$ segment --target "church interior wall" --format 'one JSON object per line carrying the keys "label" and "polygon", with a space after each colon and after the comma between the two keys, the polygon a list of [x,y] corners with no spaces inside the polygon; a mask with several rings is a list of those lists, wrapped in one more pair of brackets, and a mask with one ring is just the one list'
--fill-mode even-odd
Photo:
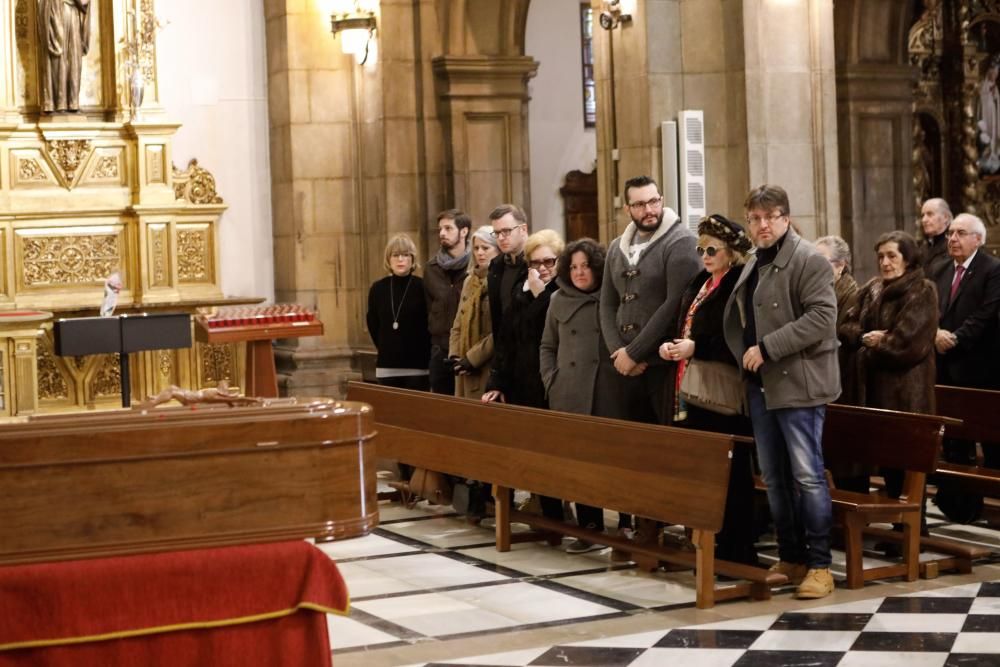
{"label": "church interior wall", "polygon": [[173,142],[173,161],[182,170],[192,158],[213,171],[219,191],[229,208],[218,227],[222,290],[226,295],[274,297],[274,261],[272,240],[270,170],[268,150],[268,119],[264,15],[259,3],[242,0],[171,0],[157,4],[158,17],[167,24],[159,31],[157,43],[161,65],[159,83],[161,97],[168,119],[182,124]]}
{"label": "church interior wall", "polygon": [[596,129],[584,127],[581,59],[580,0],[547,0],[530,3],[525,40],[525,53],[539,61],[538,73],[529,83],[529,125],[532,208],[530,215],[533,229],[549,228],[565,234],[563,200],[559,192],[567,173],[576,169],[587,174],[595,169],[596,151]]}

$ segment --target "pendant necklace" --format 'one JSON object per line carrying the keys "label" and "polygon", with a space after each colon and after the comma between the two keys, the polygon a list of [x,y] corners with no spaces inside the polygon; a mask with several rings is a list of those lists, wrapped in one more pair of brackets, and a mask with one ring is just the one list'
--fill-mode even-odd
{"label": "pendant necklace", "polygon": [[393,317],[393,321],[392,326],[393,330],[398,330],[399,326],[398,319],[407,293],[412,279],[412,274],[410,274],[400,302],[399,308],[397,309],[394,302],[393,285],[394,281],[390,277],[390,304]]}

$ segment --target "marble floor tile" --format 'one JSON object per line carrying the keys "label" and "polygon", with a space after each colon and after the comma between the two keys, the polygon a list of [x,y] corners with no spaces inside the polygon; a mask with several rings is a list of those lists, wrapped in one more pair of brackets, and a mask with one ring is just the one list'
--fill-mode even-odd
{"label": "marble floor tile", "polygon": [[864,629],[868,632],[945,632],[956,633],[962,631],[966,616],[962,614],[947,614],[943,613],[925,614],[899,613],[880,613],[874,615]]}
{"label": "marble floor tile", "polygon": [[528,583],[517,582],[508,584],[394,598],[356,602],[355,606],[369,613],[420,633],[432,636],[450,635],[523,625],[546,623],[616,613],[614,608],[593,603]]}
{"label": "marble floor tile", "polygon": [[627,667],[643,653],[643,649],[616,647],[586,647],[575,645],[571,646],[555,646],[539,656],[529,664],[533,667]]}
{"label": "marble floor tile", "polygon": [[491,543],[495,542],[495,532],[470,524],[463,519],[454,517],[435,517],[416,521],[404,521],[380,526],[382,530],[397,534],[439,548],[453,548],[476,544]]}
{"label": "marble floor tile", "polygon": [[700,649],[696,651],[678,648],[652,648],[630,664],[629,667],[662,667],[672,665],[680,667],[730,667],[746,652],[742,649]]}
{"label": "marble floor tile", "polygon": [[353,600],[395,593],[430,590],[455,586],[506,581],[507,577],[433,553],[416,553],[412,555],[340,563],[339,568],[348,586]]}
{"label": "marble floor tile", "polygon": [[702,629],[722,629],[745,630],[759,630],[761,631],[769,629],[780,615],[774,614],[770,615],[753,616],[744,618],[701,624],[696,627]]}
{"label": "marble floor tile", "polygon": [[655,645],[664,635],[663,629],[654,631],[617,636],[605,637],[596,639],[574,643],[575,646],[604,646],[634,648],[649,648]]}
{"label": "marble floor tile", "polygon": [[1000,597],[977,597],[973,602],[969,612],[971,614],[989,614],[1000,615]]}
{"label": "marble floor tile", "polygon": [[861,633],[858,631],[832,631],[775,630],[764,632],[749,648],[756,651],[848,651]]}
{"label": "marble floor tile", "polygon": [[948,653],[917,653],[895,654],[886,655],[885,653],[877,652],[852,651],[846,654],[836,667],[890,667],[895,664],[901,667],[943,667],[948,657]]}
{"label": "marble floor tile", "polygon": [[328,631],[331,647],[335,651],[360,646],[372,646],[399,641],[397,637],[374,628],[345,616],[328,614],[327,619]]}
{"label": "marble floor tile", "polygon": [[370,534],[366,536],[344,540],[316,544],[316,546],[334,560],[339,561],[346,559],[380,556],[390,554],[408,553],[419,552],[417,548],[374,534]]}
{"label": "marble floor tile", "polygon": [[548,647],[535,648],[480,656],[453,661],[442,661],[436,664],[448,664],[481,665],[487,666],[492,665],[517,666],[526,666],[531,664],[537,658],[550,649]]}
{"label": "marble floor tile", "polygon": [[610,598],[644,608],[693,603],[695,599],[694,578],[690,572],[650,574],[633,569],[579,575],[559,578],[559,583],[580,590]]}
{"label": "marble floor tile", "polygon": [[966,632],[959,635],[951,648],[951,653],[974,653],[979,654],[990,653],[997,654],[997,664],[1000,664],[1000,633],[980,632]]}
{"label": "marble floor tile", "polygon": [[493,545],[460,550],[462,554],[493,563],[535,576],[542,576],[584,571],[602,568],[611,568],[614,564],[610,560],[607,552],[589,552],[582,554],[568,554],[561,548],[553,548],[541,543],[519,543],[511,546],[511,551],[499,553]]}

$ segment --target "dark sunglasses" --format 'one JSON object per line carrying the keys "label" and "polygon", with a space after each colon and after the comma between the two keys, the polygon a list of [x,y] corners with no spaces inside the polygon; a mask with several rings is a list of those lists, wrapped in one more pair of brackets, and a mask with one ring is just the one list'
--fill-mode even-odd
{"label": "dark sunglasses", "polygon": [[556,266],[557,258],[547,258],[539,260],[533,260],[529,261],[529,267],[532,268],[537,269],[543,266],[550,269]]}
{"label": "dark sunglasses", "polygon": [[697,246],[696,251],[699,256],[702,256],[706,254],[710,257],[714,257],[721,249],[714,246],[709,246],[705,247]]}

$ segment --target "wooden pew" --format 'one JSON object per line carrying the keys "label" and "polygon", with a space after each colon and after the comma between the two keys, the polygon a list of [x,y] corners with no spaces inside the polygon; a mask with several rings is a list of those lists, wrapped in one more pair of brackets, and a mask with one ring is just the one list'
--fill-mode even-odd
{"label": "wooden pew", "polygon": [[197,406],[42,416],[0,426],[0,565],[107,556],[319,537],[345,538],[364,534],[377,524],[374,433],[369,407],[322,399],[289,399],[252,407]]}
{"label": "wooden pew", "polygon": [[[979,442],[1000,443],[1000,391],[976,389],[939,385],[935,387],[938,414],[960,419],[960,423],[947,425],[945,436]],[[989,497],[1000,498],[1000,470],[979,465],[963,465],[940,461],[935,476],[940,479],[954,479],[959,481],[964,490]]]}
{"label": "wooden pew", "polygon": [[[697,607],[710,608],[718,600],[749,596],[755,599],[769,599],[771,587],[787,583],[787,577],[760,568],[714,560],[714,536],[722,524],[734,438],[728,436],[507,405],[487,405],[464,399],[353,382],[348,385],[348,399],[372,404],[378,433],[378,455],[418,466],[493,483],[496,487],[496,549],[507,552],[512,541],[510,523],[517,520],[539,528],[606,544],[654,558],[695,568]],[[692,527],[695,553],[654,546],[642,547],[618,538],[510,509],[511,490],[515,488]],[[714,572],[749,581],[716,588]]]}
{"label": "wooden pew", "polygon": [[[926,476],[936,469],[944,426],[957,424],[956,420],[944,417],[832,404],[828,406],[823,437],[824,460],[828,462],[852,462],[869,466],[901,469],[905,471],[902,498],[892,499],[880,492],[868,494],[831,489],[831,496],[836,518],[845,531],[845,548],[847,559],[847,588],[861,588],[865,581],[900,575],[911,581],[917,579],[920,569],[920,515],[923,504]],[[862,551],[862,533],[872,534],[885,538],[902,540],[903,558],[901,563],[863,570]],[[867,528],[874,522],[903,523],[903,533]]]}

